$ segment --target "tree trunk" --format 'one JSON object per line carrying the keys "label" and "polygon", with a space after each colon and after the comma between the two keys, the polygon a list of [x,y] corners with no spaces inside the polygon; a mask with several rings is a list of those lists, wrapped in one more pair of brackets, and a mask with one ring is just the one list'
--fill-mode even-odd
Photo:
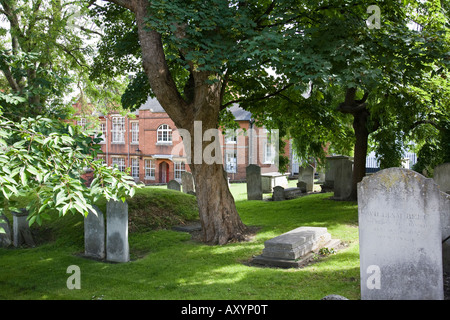
{"label": "tree trunk", "polygon": [[356,139],[354,151],[354,159],[352,181],[352,189],[348,200],[353,201],[357,201],[357,184],[362,180],[365,175],[366,169],[366,160],[368,145],[368,141],[369,131],[367,127],[367,122],[369,114],[367,110],[363,108],[363,110],[353,114],[354,119],[353,124]]}
{"label": "tree trunk", "polygon": [[242,222],[238,214],[233,197],[229,189],[225,173],[222,164],[216,164],[208,165],[206,164],[191,165],[195,183],[197,200],[202,228],[203,241],[207,243],[216,244],[225,244],[231,241],[243,241],[246,237],[247,228]]}

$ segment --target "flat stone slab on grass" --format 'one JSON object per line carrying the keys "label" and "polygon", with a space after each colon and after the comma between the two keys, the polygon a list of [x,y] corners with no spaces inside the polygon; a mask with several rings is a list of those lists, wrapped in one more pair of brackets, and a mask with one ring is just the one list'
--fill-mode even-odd
{"label": "flat stone slab on grass", "polygon": [[327,232],[327,228],[315,227],[300,227],[272,239],[265,241],[265,247],[262,254],[253,259],[253,263],[277,267],[287,268],[292,267],[297,268],[302,266],[311,259],[314,253],[316,253],[322,248],[336,249],[340,244],[340,240],[335,239],[331,239],[331,235]]}

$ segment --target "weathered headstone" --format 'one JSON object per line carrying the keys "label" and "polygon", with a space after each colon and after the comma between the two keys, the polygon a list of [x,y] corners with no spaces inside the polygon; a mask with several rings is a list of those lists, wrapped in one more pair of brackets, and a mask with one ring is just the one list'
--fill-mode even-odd
{"label": "weathered headstone", "polygon": [[280,186],[277,186],[273,188],[273,201],[281,201],[285,200],[284,190],[285,190],[284,188]]}
{"label": "weathered headstone", "polygon": [[301,167],[299,167],[299,173],[298,182],[305,182],[306,184],[306,192],[311,192],[313,191],[314,183],[314,167],[308,164],[306,164]]}
{"label": "weathered headstone", "polygon": [[444,272],[450,274],[450,194],[445,193],[441,191],[441,206],[440,213],[441,217],[442,239],[443,263],[443,268]]}
{"label": "weathered headstone", "polygon": [[23,244],[33,247],[36,245],[32,236],[32,235],[27,218],[29,213],[26,209],[21,209],[20,212],[11,212],[13,216],[13,243],[15,247],[19,247]]}
{"label": "weathered headstone", "polygon": [[256,165],[252,164],[246,167],[246,173],[247,196],[248,201],[249,200],[262,200],[263,196],[262,186],[261,173],[261,168]]}
{"label": "weathered headstone", "polygon": [[128,262],[129,260],[128,226],[128,205],[126,202],[109,200],[107,203],[107,221],[106,252],[106,260],[114,262]]}
{"label": "weathered headstone", "polygon": [[300,189],[302,193],[306,193],[307,191],[307,186],[306,182],[302,181],[301,181],[297,183],[297,188],[299,188]]}
{"label": "weathered headstone", "polygon": [[334,194],[333,198],[337,200],[343,200],[347,199],[350,195],[352,188],[353,163],[350,157],[341,157],[334,160]]}
{"label": "weathered headstone", "polygon": [[439,186],[440,190],[446,193],[450,194],[450,163],[444,163],[434,168],[434,176],[433,178],[438,186]]}
{"label": "weathered headstone", "polygon": [[85,248],[85,255],[92,258],[99,259],[105,259],[105,226],[104,215],[98,207],[93,206],[95,212],[89,211],[88,215],[84,218],[84,226]]}
{"label": "weathered headstone", "polygon": [[361,285],[361,299],[373,300],[378,299],[394,300],[399,299],[408,300],[443,299],[443,283],[441,218],[439,213],[441,204],[441,193],[432,179],[428,179],[421,175],[411,170],[399,168],[389,168],[364,178],[358,185],[358,204],[360,259]]}
{"label": "weathered headstone", "polygon": [[175,180],[170,180],[167,185],[167,188],[173,190],[181,191],[181,187],[179,182]]}
{"label": "weathered headstone", "polygon": [[12,243],[11,230],[10,226],[9,221],[5,215],[1,214],[0,215],[0,248],[4,248],[8,247],[13,244]]}
{"label": "weathered headstone", "polygon": [[184,193],[189,193],[190,191],[195,192],[193,176],[192,177],[192,173],[185,171],[181,173],[182,183],[182,189]]}
{"label": "weathered headstone", "polygon": [[326,247],[331,249],[337,248],[340,243],[340,240],[331,238],[331,235],[327,232],[327,228],[319,227],[300,227],[266,241],[262,254],[256,257],[252,261],[253,263],[277,267],[292,267],[297,268],[302,266],[311,259],[312,255],[321,248]]}

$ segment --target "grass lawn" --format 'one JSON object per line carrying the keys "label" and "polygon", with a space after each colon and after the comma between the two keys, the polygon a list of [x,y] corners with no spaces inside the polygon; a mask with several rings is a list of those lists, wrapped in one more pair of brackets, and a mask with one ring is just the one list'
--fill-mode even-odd
{"label": "grass lawn", "polygon": [[[198,300],[317,300],[329,294],[339,294],[351,299],[360,299],[359,278],[359,253],[356,203],[330,201],[331,194],[317,194],[282,202],[260,201],[246,201],[245,184],[231,184],[231,190],[235,197],[237,208],[244,223],[249,226],[256,226],[260,229],[252,241],[221,246],[210,246],[192,240],[189,233],[172,231],[167,226],[198,218],[195,202],[195,197],[161,187],[148,187],[138,191],[135,198],[129,201],[131,219],[129,241],[132,262],[123,264],[105,263],[84,258],[83,219],[80,215],[69,215],[47,221],[40,227],[33,227],[37,235],[39,244],[36,248],[0,249],[0,299],[101,299]],[[261,254],[265,241],[300,226],[314,226],[327,227],[333,238],[337,238],[347,243],[348,247],[302,269],[280,269],[251,266],[247,263],[254,256]],[[77,265],[81,272],[81,290],[69,290],[65,284],[69,276],[66,271],[70,265]]]}

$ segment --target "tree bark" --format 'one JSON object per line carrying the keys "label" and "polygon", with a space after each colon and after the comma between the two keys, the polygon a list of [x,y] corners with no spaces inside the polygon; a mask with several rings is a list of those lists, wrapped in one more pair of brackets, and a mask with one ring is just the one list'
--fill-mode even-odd
{"label": "tree bark", "polygon": [[[233,197],[229,189],[222,162],[218,163],[208,164],[203,160],[198,163],[194,157],[202,156],[205,149],[211,142],[203,142],[203,133],[209,129],[217,129],[222,96],[222,86],[220,82],[213,84],[207,84],[209,73],[191,71],[191,81],[187,84],[191,93],[189,102],[185,100],[178,91],[166,61],[160,34],[148,28],[145,21],[147,14],[148,0],[138,0],[130,1],[125,4],[120,0],[110,0],[110,1],[128,8],[134,12],[138,28],[139,39],[142,52],[143,66],[148,78],[153,92],[158,100],[178,129],[185,129],[190,133],[191,139],[190,144],[192,159],[195,159],[189,165],[193,174],[204,242],[221,245],[233,241],[244,241],[247,228],[242,222],[238,214]],[[197,136],[194,125],[197,120],[202,124],[201,138]],[[185,147],[189,149],[189,144],[184,140]]]}
{"label": "tree bark", "polygon": [[357,184],[362,180],[365,175],[366,168],[366,161],[368,146],[368,137],[372,130],[369,130],[368,121],[370,113],[367,107],[366,101],[368,97],[368,93],[366,92],[361,100],[355,100],[356,92],[356,88],[349,88],[346,92],[346,97],[344,102],[339,105],[338,110],[344,113],[350,113],[353,117],[353,125],[356,141],[355,140],[353,169],[352,182],[352,187],[351,192],[347,200],[352,201],[357,201]]}
{"label": "tree bark", "polygon": [[354,119],[353,124],[356,139],[355,143],[354,154],[353,173],[352,180],[352,190],[348,199],[348,200],[353,201],[357,201],[357,184],[364,178],[366,171],[366,160],[368,145],[368,141],[369,131],[367,127],[367,120],[369,115],[368,111],[365,109],[361,111],[353,114]]}

